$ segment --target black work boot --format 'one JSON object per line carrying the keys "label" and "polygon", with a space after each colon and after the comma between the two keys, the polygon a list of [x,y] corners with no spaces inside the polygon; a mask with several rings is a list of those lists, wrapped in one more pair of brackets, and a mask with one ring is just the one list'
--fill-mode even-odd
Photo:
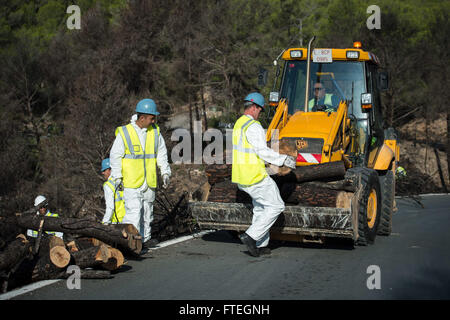
{"label": "black work boot", "polygon": [[271,249],[266,246],[267,247],[259,247],[258,250],[260,255],[270,255],[271,253]]}
{"label": "black work boot", "polygon": [[239,236],[239,237],[242,242],[242,243],[246,245],[248,250],[251,255],[255,257],[259,257],[259,254],[258,249],[256,246],[256,241],[250,237],[250,236],[245,233],[244,233]]}
{"label": "black work boot", "polygon": [[157,239],[153,238],[151,239],[150,239],[143,243],[143,248],[149,249],[151,248],[155,248],[159,242]]}

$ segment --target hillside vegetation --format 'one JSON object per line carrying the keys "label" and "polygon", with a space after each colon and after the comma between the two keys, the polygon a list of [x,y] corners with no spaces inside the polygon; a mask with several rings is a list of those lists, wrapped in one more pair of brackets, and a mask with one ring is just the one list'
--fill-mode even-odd
{"label": "hillside vegetation", "polygon": [[[51,206],[62,215],[70,215],[84,202],[84,211],[102,216],[104,207],[100,169],[101,159],[108,157],[116,127],[129,121],[137,101],[149,96],[156,101],[162,115],[159,120],[163,135],[170,146],[170,130],[164,125],[170,116],[187,107],[190,120],[201,120],[210,125],[233,119],[242,106],[241,100],[250,91],[259,90],[267,96],[272,87],[273,71],[272,61],[288,46],[305,46],[312,35],[317,35],[316,47],[350,47],[354,41],[362,41],[363,48],[376,54],[389,75],[390,89],[383,95],[383,111],[386,127],[392,126],[399,131],[402,154],[401,162],[409,174],[397,187],[400,194],[444,191],[437,169],[436,153],[439,157],[448,189],[450,109],[448,105],[449,45],[448,41],[450,2],[434,0],[381,0],[376,2],[381,10],[381,29],[368,30],[367,25],[369,2],[357,0],[149,0],[145,1],[101,0],[77,0],[81,12],[81,29],[68,30],[66,22],[70,15],[65,12],[72,1],[46,0],[0,2],[0,142],[0,212],[12,212],[29,208],[37,194],[46,194],[51,200]],[[192,188],[192,181],[201,181],[201,164],[192,169],[172,164],[175,176],[171,187],[184,190]],[[269,71],[269,83],[263,88],[258,87],[257,76],[260,66]],[[204,120],[207,109],[219,110],[222,118]],[[183,186],[182,174],[189,180],[189,187]]]}

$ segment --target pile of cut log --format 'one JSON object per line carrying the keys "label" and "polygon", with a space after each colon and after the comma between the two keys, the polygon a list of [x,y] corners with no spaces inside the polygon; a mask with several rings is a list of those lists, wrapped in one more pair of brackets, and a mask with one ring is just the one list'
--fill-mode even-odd
{"label": "pile of cut log", "polygon": [[[277,171],[278,173],[272,176],[279,188],[281,196],[287,205],[296,205],[326,207],[339,207],[343,208],[348,207],[351,196],[354,191],[353,181],[345,176],[346,172],[344,163],[341,161],[300,167],[293,170],[283,167]],[[202,193],[207,195],[201,201],[232,203],[251,203],[251,198],[244,192],[238,189],[236,184],[231,182],[231,165],[210,165],[206,167],[205,171],[208,178],[209,188],[206,192],[202,189]]]}
{"label": "pile of cut log", "polygon": [[[1,230],[13,225],[21,230],[29,229],[38,231],[37,237],[26,237],[23,232],[12,239],[3,239],[0,243],[0,293],[37,281],[51,279],[64,279],[71,275],[67,271],[68,266],[75,265],[79,267],[81,279],[91,278],[103,279],[112,278],[114,274],[125,262],[124,256],[136,256],[140,254],[142,249],[142,240],[137,229],[132,224],[116,224],[104,225],[90,219],[85,219],[50,217],[44,217],[28,212],[9,217],[0,217]],[[64,232],[64,240],[51,234],[47,234],[46,231]],[[31,208],[30,212],[36,212]]]}

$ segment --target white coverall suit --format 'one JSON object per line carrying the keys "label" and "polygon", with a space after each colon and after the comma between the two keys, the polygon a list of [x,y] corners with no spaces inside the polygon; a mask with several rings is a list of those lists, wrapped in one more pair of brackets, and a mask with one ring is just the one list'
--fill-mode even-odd
{"label": "white coverall suit", "polygon": [[[269,175],[261,181],[251,186],[246,186],[238,184],[238,188],[247,193],[251,196],[253,205],[253,214],[252,223],[246,232],[252,239],[256,240],[256,245],[258,248],[267,246],[270,238],[269,230],[285,207],[278,188],[274,180]],[[246,132],[247,141],[251,144],[254,149],[257,156],[266,162],[273,164],[277,166],[282,166],[288,156],[280,154],[267,146],[264,129],[257,121],[249,126]],[[253,119],[249,114],[247,116]]]}
{"label": "white coverall suit", "polygon": [[[143,242],[148,241],[151,237],[151,223],[153,220],[153,203],[155,199],[155,188],[149,188],[145,179],[143,183],[139,188],[124,188],[124,200],[126,213],[122,221],[125,224],[133,224],[139,230],[140,234],[143,238]],[[110,156],[111,176],[114,180],[122,178],[122,159],[125,154],[125,146],[120,134],[117,135],[110,152]],[[167,150],[163,136],[159,134],[157,157],[157,163],[162,177],[165,173],[171,176],[171,170],[168,161]],[[136,131],[142,147],[146,145],[147,128],[142,129],[135,123],[137,119],[136,113],[132,117],[130,122]]]}
{"label": "white coverall suit", "polygon": [[115,197],[114,192],[108,185],[104,184],[103,186],[105,202],[106,206],[104,217],[103,216],[102,222],[103,224],[107,224],[111,223],[111,220],[114,215],[115,205]]}

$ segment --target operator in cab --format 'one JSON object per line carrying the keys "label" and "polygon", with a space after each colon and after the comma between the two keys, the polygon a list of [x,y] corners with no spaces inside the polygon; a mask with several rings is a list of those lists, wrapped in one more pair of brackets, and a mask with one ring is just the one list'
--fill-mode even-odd
{"label": "operator in cab", "polygon": [[335,95],[326,93],[326,89],[321,82],[316,82],[314,85],[314,99],[309,100],[308,107],[308,111],[318,111],[333,112],[337,110],[339,103],[339,98]]}

